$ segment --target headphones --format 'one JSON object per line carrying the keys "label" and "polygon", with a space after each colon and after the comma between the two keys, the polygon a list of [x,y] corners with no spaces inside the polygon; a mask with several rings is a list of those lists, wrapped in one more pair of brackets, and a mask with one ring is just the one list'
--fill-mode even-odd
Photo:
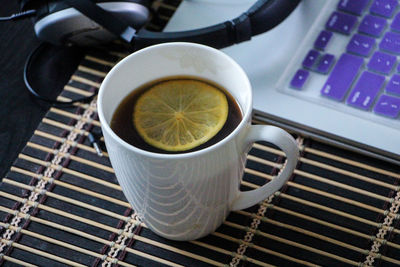
{"label": "headphones", "polygon": [[211,46],[215,48],[222,48],[251,39],[252,36],[268,31],[284,20],[297,6],[300,0],[259,0],[248,10],[238,17],[216,25],[194,30],[175,32],[154,32],[146,30],[143,27],[150,17],[150,0],[144,0],[25,0],[21,0],[21,7],[22,11],[35,9],[36,13],[33,20],[35,32],[39,39],[58,45],[67,45],[74,44],[84,46],[92,46],[104,43],[119,38],[129,43],[134,50],[139,49],[153,44],[176,41],[183,41],[199,43]]}
{"label": "headphones", "polygon": [[45,42],[31,52],[27,59],[24,69],[24,82],[30,93],[36,98],[55,105],[70,105],[77,102],[90,102],[95,95],[65,102],[54,100],[42,95],[31,86],[28,79],[28,73],[34,59],[39,52],[46,49],[46,42],[57,45],[97,46],[111,41],[118,38],[123,40],[134,50],[159,43],[178,41],[201,43],[218,49],[249,40],[253,36],[267,31],[273,28],[283,21],[299,4],[300,0],[259,0],[240,16],[231,20],[211,26],[194,30],[174,32],[153,32],[147,30],[143,27],[150,18],[150,0],[21,0],[21,13],[14,15],[14,19],[33,16],[34,29],[37,37]]}

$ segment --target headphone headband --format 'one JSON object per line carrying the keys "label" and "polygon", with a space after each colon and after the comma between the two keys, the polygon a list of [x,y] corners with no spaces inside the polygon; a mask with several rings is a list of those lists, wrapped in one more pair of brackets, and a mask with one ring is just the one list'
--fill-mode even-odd
{"label": "headphone headband", "polygon": [[[287,17],[299,4],[300,0],[259,0],[246,11],[238,17],[222,23],[200,29],[175,32],[153,32],[143,29],[137,31],[133,28],[132,23],[136,25],[143,25],[148,12],[147,8],[139,2],[148,0],[20,0],[21,4],[22,10],[31,9],[35,9],[38,18],[56,16],[58,21],[60,15],[58,11],[63,12],[65,9],[64,15],[68,17],[68,12],[73,11],[73,14],[69,13],[70,22],[73,19],[73,25],[81,26],[82,22],[82,17],[81,13],[86,16],[85,20],[89,27],[93,27],[90,19],[103,27],[102,32],[107,34],[112,37],[111,34],[121,38],[131,44],[133,49],[138,49],[158,43],[176,41],[183,41],[199,43],[211,46],[217,48],[223,48],[243,41],[250,40],[252,36],[265,32],[275,27]],[[24,80],[27,87],[31,94],[37,98],[50,103],[68,105],[80,101],[90,100],[93,96],[86,98],[74,100],[66,103],[53,100],[41,95],[30,86],[27,73],[33,57],[45,45],[41,45],[29,56],[24,69]],[[136,4],[146,10],[142,12],[138,11],[132,13],[135,20],[129,20],[125,21],[126,17],[122,16],[126,9],[120,9],[120,13],[115,14],[101,7],[115,1],[119,3],[124,3],[128,2]],[[60,42],[57,38],[58,28],[48,31],[50,37],[48,41]],[[68,27],[64,21],[60,19],[58,27]],[[78,27],[73,29],[61,36],[64,37],[70,33],[77,32]],[[42,21],[35,22],[35,27]],[[85,24],[80,30],[84,30]],[[139,15],[140,19],[136,19]]]}
{"label": "headphone headband", "polygon": [[109,12],[99,7],[90,0],[66,0],[67,3],[114,34],[131,43],[133,49],[138,49],[158,43],[176,41],[183,41],[200,43],[217,48],[223,48],[243,41],[250,40],[252,36],[265,32],[275,27],[287,17],[299,4],[300,0],[258,0],[249,10],[238,17],[232,20],[212,26],[194,30],[174,32],[154,32],[143,29],[136,31],[123,21],[117,18]]}

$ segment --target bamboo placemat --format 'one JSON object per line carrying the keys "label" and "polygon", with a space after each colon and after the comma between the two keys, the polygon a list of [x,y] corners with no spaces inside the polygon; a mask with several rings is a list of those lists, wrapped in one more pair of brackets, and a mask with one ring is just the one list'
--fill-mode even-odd
{"label": "bamboo placemat", "polygon": [[[135,213],[127,202],[115,177],[106,152],[100,158],[91,146],[87,137],[88,131],[101,134],[94,101],[88,104],[80,104],[70,108],[51,108],[44,118],[0,185],[0,266],[243,266],[377,266],[400,266],[400,184],[400,171],[398,166],[370,158],[295,135],[301,150],[300,162],[289,182],[279,191],[258,205],[245,210],[231,213],[225,223],[214,233],[202,239],[189,242],[169,241],[154,234],[136,218]],[[87,54],[59,97],[63,100],[88,95],[97,90],[106,73],[126,54],[119,51],[104,53],[94,51]],[[265,143],[256,143],[249,154],[242,190],[253,189],[273,179],[284,162],[283,153]],[[179,1],[164,1],[160,6],[168,14],[156,18],[157,23],[149,25],[155,29],[161,29]]]}

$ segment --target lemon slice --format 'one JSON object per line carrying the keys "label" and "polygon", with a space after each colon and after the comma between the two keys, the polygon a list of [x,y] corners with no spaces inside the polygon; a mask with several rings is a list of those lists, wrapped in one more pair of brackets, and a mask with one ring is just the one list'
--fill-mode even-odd
{"label": "lemon slice", "polygon": [[133,112],[133,122],[138,133],[146,142],[154,147],[168,151],[183,151],[192,149],[208,141],[219,132],[225,123],[228,115],[228,104],[227,99],[224,93],[218,89],[204,82],[193,80],[171,80],[160,82],[143,93],[138,99]]}

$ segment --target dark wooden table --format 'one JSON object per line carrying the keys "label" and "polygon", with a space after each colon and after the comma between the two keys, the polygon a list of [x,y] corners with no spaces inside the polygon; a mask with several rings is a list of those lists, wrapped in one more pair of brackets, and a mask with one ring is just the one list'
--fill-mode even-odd
{"label": "dark wooden table", "polygon": [[[29,138],[48,109],[49,105],[44,105],[36,102],[29,94],[25,87],[23,80],[23,70],[25,62],[29,54],[40,42],[35,36],[33,28],[33,22],[29,19],[18,21],[14,21],[0,22],[0,129],[0,180],[5,174]],[[46,90],[50,90],[52,95],[57,95],[67,82],[70,76],[76,68],[82,54],[79,50],[75,49],[57,47],[53,47],[44,55],[40,55],[37,62],[33,64],[33,73],[32,83],[39,88]],[[6,1],[0,1],[0,17],[8,16],[19,11],[18,1]]]}

